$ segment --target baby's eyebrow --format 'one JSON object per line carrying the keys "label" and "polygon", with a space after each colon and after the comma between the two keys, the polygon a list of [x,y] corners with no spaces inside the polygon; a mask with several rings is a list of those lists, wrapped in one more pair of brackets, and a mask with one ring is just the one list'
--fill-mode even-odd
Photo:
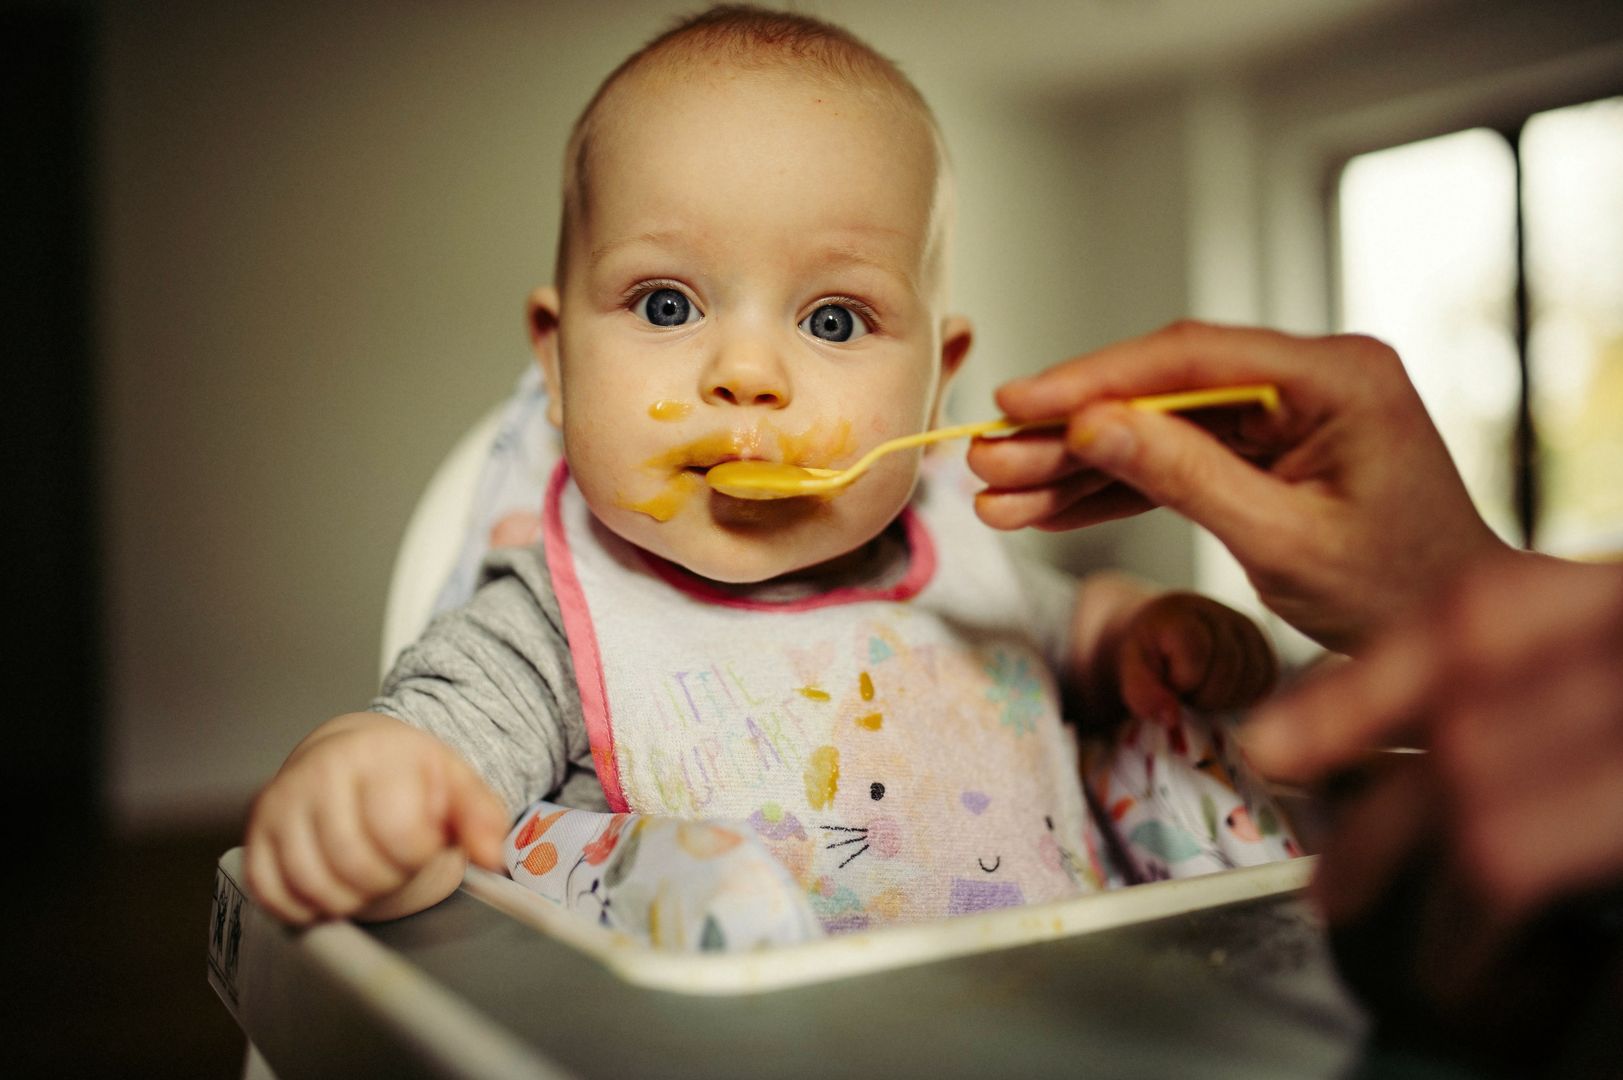
{"label": "baby's eyebrow", "polygon": [[[834,244],[819,249],[814,261],[824,266],[856,266],[869,268],[889,276],[900,278],[910,289],[917,290],[917,269],[914,265],[915,260],[898,260],[879,257],[861,247],[843,244]],[[904,233],[896,230],[896,235],[905,237]]]}
{"label": "baby's eyebrow", "polygon": [[[867,268],[902,281],[909,290],[918,291],[919,267],[915,258],[888,258],[873,251],[871,246],[860,242],[867,238],[878,238],[889,241],[900,241],[905,247],[914,244],[915,238],[908,231],[874,224],[840,231],[856,239],[832,239],[813,248],[806,262],[821,267],[857,266]],[[598,262],[627,247],[642,246],[665,248],[679,248],[692,243],[692,233],[682,229],[656,229],[610,239],[591,250],[591,261]]]}
{"label": "baby's eyebrow", "polygon": [[684,239],[684,234],[679,230],[670,229],[666,230],[654,230],[633,235],[614,238],[593,249],[590,256],[593,261],[598,261],[624,247],[640,244],[652,246],[661,246],[676,245]]}

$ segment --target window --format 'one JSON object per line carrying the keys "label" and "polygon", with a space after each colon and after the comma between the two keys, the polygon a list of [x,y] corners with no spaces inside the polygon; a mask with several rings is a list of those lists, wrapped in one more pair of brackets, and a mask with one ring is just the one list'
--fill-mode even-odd
{"label": "window", "polygon": [[1623,97],[1535,114],[1516,131],[1469,130],[1356,157],[1343,170],[1339,186],[1340,322],[1344,329],[1375,334],[1397,348],[1457,462],[1480,511],[1498,533],[1513,541],[1565,553],[1623,553]]}

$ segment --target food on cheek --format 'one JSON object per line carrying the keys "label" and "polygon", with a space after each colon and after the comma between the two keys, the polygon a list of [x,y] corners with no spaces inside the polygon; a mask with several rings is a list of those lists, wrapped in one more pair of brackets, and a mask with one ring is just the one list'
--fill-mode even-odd
{"label": "food on cheek", "polygon": [[682,419],[691,413],[693,408],[693,403],[665,399],[656,401],[649,406],[648,415],[655,420],[670,422]]}

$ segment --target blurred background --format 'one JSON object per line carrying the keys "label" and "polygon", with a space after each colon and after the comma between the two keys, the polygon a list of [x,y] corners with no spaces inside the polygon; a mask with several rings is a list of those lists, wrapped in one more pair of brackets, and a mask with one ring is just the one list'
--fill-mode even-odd
{"label": "blurred background", "polygon": [[[23,960],[4,1015],[27,1062],[80,1074],[230,1075],[240,1062],[241,1038],[204,981],[204,938],[212,860],[238,838],[250,797],[312,725],[367,701],[375,686],[384,594],[401,529],[436,463],[528,364],[522,299],[551,274],[562,145],[570,124],[607,71],[692,2],[71,2],[0,5],[5,56],[6,443],[9,681],[23,688],[4,762],[8,806],[27,830],[4,902],[8,949]],[[900,62],[938,111],[961,176],[954,305],[977,321],[978,341],[952,401],[959,419],[993,415],[992,387],[1075,353],[1185,317],[1380,334],[1402,351],[1486,515],[1507,538],[1569,553],[1623,551],[1623,5],[1611,0],[1016,0],[829,0],[789,5],[842,23]],[[1021,538],[1032,551],[1077,571],[1111,565],[1255,606],[1244,579],[1206,537],[1161,514],[1070,536]]]}

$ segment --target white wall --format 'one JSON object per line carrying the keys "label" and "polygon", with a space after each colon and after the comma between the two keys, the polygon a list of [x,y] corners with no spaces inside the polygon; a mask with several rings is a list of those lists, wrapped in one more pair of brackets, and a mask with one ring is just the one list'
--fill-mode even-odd
{"label": "white wall", "polygon": [[[373,689],[384,590],[399,532],[424,481],[460,432],[503,392],[526,359],[522,297],[551,270],[561,141],[600,76],[687,3],[554,3],[404,4],[357,0],[337,5],[107,4],[102,23],[99,234],[102,450],[109,641],[109,804],[124,827],[238,813],[303,732],[335,712],[364,704]],[[994,79],[974,35],[907,32],[926,9],[852,2],[816,4],[901,60],[935,104],[958,160],[963,207],[955,294],[981,330],[954,404],[960,417],[991,415],[990,391],[1000,380],[1185,314],[1274,314],[1277,236],[1265,199],[1280,132],[1384,98],[1359,65],[1392,50],[1383,40],[1337,52],[1339,79],[1322,74],[1318,57],[1213,69],[1142,68],[1101,81],[1096,71]],[[1194,535],[1185,525],[1155,516],[1035,546],[1074,569],[1118,562],[1182,585],[1195,574]],[[1410,90],[1444,80],[1461,59],[1439,45],[1405,54]],[[1498,33],[1557,55],[1573,51],[1588,26]],[[1238,223],[1210,192],[1220,178],[1241,199]],[[1042,37],[1045,23],[1009,12],[1010,30]],[[1460,19],[1425,31],[1447,37]]]}
{"label": "white wall", "polygon": [[111,677],[108,770],[112,811],[127,823],[236,812],[302,733],[327,716],[364,703],[373,688],[381,602],[395,544],[415,494],[456,435],[507,387],[527,356],[521,316],[526,291],[549,276],[562,134],[603,72],[644,34],[636,18],[604,22],[589,5],[432,6],[373,2],[304,7],[246,4],[110,4],[103,27],[101,254],[104,446]]}

